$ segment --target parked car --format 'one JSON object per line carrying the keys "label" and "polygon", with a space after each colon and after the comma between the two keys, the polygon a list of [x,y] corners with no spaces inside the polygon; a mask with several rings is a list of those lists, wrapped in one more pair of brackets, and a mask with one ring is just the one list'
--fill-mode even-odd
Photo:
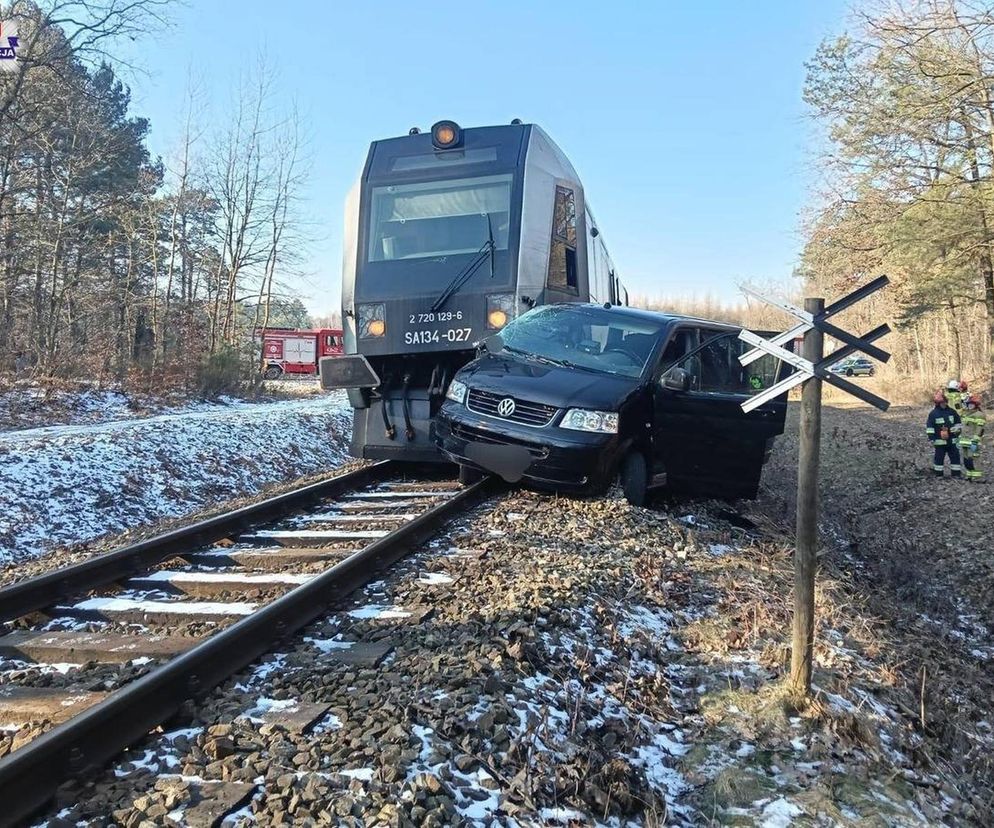
{"label": "parked car", "polygon": [[875,367],[873,363],[869,358],[857,357],[844,360],[828,368],[831,372],[848,376],[873,376],[875,372]]}
{"label": "parked car", "polygon": [[512,482],[522,480],[542,487],[578,491],[601,489],[618,479],[629,502],[643,504],[649,489],[660,485],[717,496],[754,497],[774,437],[783,432],[786,407],[785,394],[745,414],[740,406],[748,397],[778,381],[780,362],[767,355],[743,369],[737,357],[749,348],[737,337],[741,328],[721,323],[624,307],[571,303],[537,306],[482,343],[479,356],[454,376],[435,424],[434,440],[445,455],[458,464],[464,482],[483,469]]}

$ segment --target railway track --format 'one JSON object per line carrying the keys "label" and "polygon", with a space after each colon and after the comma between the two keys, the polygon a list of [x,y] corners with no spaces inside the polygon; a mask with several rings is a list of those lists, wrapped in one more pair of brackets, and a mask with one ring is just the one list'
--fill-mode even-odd
{"label": "railway track", "polygon": [[[196,699],[371,580],[481,498],[491,483],[486,479],[466,489],[446,480],[403,481],[392,464],[384,461],[109,553],[79,564],[0,589],[0,661],[17,666],[0,673],[0,739],[10,737],[15,748],[0,759],[0,825],[16,824],[45,805],[63,782],[89,775]],[[52,722],[51,728],[17,745],[18,732],[41,721]]]}

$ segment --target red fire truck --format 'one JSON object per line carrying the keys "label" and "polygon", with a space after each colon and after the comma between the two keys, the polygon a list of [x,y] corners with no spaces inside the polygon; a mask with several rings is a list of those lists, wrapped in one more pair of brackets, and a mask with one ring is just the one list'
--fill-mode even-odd
{"label": "red fire truck", "polygon": [[298,330],[269,328],[265,330],[263,338],[263,353],[265,361],[264,378],[275,379],[285,374],[317,374],[319,361],[322,357],[342,355],[343,351],[343,331],[339,329]]}

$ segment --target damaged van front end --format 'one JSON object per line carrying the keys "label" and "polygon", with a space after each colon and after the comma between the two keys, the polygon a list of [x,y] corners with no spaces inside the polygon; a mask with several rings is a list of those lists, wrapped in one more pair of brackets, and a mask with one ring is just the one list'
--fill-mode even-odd
{"label": "damaged van front end", "polygon": [[[578,492],[598,488],[610,482],[617,473],[617,458],[625,452],[632,439],[623,437],[619,422],[635,415],[637,383],[594,377],[578,372],[571,374],[547,370],[545,366],[488,355],[460,374],[451,386],[435,426],[435,442],[450,460],[464,466],[492,473],[513,484],[523,479],[533,484]],[[595,398],[591,397],[591,379],[601,382]],[[572,406],[570,401],[582,397],[585,407]],[[516,378],[529,387],[518,390]]]}

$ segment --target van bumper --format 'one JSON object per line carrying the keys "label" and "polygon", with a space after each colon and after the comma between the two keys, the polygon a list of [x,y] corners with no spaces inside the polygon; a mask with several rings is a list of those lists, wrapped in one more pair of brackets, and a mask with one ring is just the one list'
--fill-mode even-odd
{"label": "van bumper", "polygon": [[461,405],[447,401],[435,419],[433,429],[434,443],[446,457],[456,463],[496,474],[509,482],[523,480],[540,487],[581,492],[592,490],[610,483],[616,473],[620,442],[618,435],[592,433],[566,430],[555,427],[534,428],[473,413]]}

